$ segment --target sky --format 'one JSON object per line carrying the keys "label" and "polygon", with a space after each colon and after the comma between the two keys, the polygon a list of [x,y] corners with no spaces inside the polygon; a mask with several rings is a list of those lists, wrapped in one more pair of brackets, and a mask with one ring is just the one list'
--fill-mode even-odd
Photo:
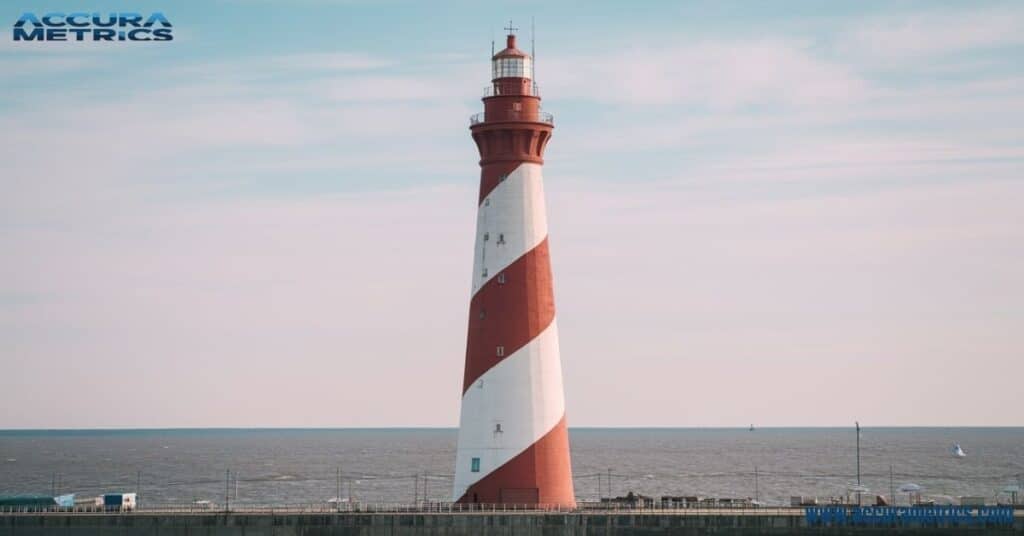
{"label": "sky", "polygon": [[10,27],[23,12],[78,10],[80,2],[15,0],[0,7],[0,192],[0,428],[456,426],[459,414],[479,170],[467,123],[489,81],[489,50],[510,18],[527,44],[531,17],[536,19],[536,79],[556,125],[544,165],[569,426],[840,426],[1024,425],[1024,5],[1019,2],[567,2],[99,1],[88,10],[162,12],[174,25],[174,41],[159,43],[13,43]]}

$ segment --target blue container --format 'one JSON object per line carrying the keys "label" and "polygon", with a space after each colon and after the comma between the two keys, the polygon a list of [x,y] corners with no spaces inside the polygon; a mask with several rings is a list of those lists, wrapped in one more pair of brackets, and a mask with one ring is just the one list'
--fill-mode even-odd
{"label": "blue container", "polygon": [[48,507],[56,505],[54,497],[47,495],[16,495],[12,496],[0,496],[0,506],[11,507]]}

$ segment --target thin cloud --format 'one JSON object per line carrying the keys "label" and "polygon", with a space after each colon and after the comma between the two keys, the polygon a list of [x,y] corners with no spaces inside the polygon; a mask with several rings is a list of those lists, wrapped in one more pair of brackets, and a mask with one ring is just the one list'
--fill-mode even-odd
{"label": "thin cloud", "polygon": [[964,52],[1020,45],[1024,44],[1024,14],[1019,9],[1005,8],[960,8],[952,10],[938,10],[921,13],[880,16],[851,24],[838,36],[836,48],[839,53],[873,66],[893,66],[914,60],[933,59]]}
{"label": "thin cloud", "polygon": [[643,49],[607,54],[599,52],[583,57],[549,58],[544,82],[550,92],[564,98],[580,98],[622,105],[659,105],[702,106],[720,110],[730,110],[753,105],[781,105],[789,107],[816,101],[834,102],[855,99],[864,93],[865,82],[846,66],[814,57],[809,46],[798,42],[765,40],[759,41],[714,42],[708,41],[686,44],[669,49]]}

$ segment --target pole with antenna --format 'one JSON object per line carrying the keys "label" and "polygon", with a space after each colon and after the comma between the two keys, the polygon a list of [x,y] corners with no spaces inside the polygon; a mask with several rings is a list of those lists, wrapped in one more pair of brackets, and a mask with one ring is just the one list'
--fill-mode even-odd
{"label": "pole with antenna", "polygon": [[759,503],[759,491],[758,472],[758,468],[755,464],[754,468],[755,486],[755,501]]}
{"label": "pole with antenna", "polygon": [[531,16],[531,49],[532,71],[531,75],[533,80],[534,86],[536,85],[537,76],[536,75],[536,65],[535,42],[535,20],[533,16]]}
{"label": "pole with antenna", "polygon": [[857,486],[858,490],[857,493],[858,503],[858,507],[861,503],[861,493],[860,489],[861,485],[860,456],[860,430],[859,421],[855,421],[856,433],[856,460],[857,482]]}
{"label": "pole with antenna", "polygon": [[894,465],[890,464],[890,500],[892,500],[892,504],[895,505],[895,496],[894,485],[893,470],[893,466]]}

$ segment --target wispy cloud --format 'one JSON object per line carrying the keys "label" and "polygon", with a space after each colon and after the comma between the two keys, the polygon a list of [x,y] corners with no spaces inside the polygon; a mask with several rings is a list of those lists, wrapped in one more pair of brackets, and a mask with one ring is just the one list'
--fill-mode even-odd
{"label": "wispy cloud", "polygon": [[836,38],[836,48],[838,52],[873,68],[893,67],[915,61],[944,60],[955,54],[1024,44],[1024,13],[1013,7],[985,7],[960,4],[953,8],[938,8],[932,11],[897,15],[882,15],[852,23]]}
{"label": "wispy cloud", "polygon": [[224,59],[201,60],[170,66],[168,70],[178,79],[189,79],[193,81],[207,81],[227,79],[246,80],[281,80],[286,81],[297,77],[375,71],[397,66],[401,63],[397,59],[360,52],[343,51],[282,54]]}
{"label": "wispy cloud", "polygon": [[840,64],[815,58],[807,43],[765,40],[728,42],[697,42],[670,49],[638,49],[610,54],[597,52],[590,56],[552,59],[545,72],[545,84],[549,91],[564,98],[581,98],[626,105],[656,105],[705,106],[726,110],[765,104],[794,106],[816,101],[840,101],[858,97],[864,90],[864,82],[850,69]]}

